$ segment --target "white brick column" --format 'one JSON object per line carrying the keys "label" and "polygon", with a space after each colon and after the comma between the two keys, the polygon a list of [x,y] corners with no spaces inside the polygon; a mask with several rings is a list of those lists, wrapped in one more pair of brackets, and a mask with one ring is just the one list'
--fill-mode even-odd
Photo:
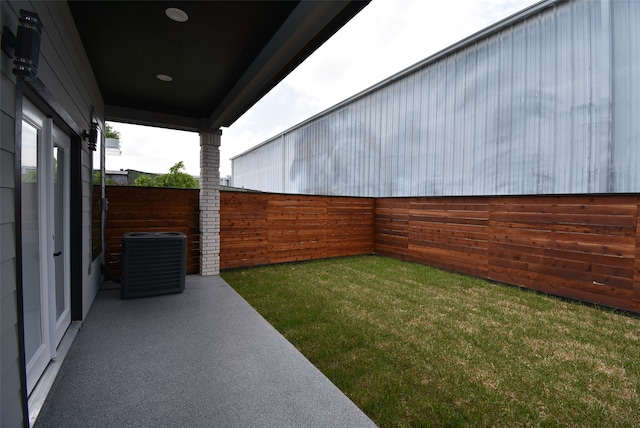
{"label": "white brick column", "polygon": [[199,204],[200,210],[200,274],[204,276],[217,275],[220,269],[220,211],[220,183],[219,179],[220,155],[219,149],[221,142],[222,130],[209,132],[200,132],[200,139],[201,150],[200,155],[200,200]]}

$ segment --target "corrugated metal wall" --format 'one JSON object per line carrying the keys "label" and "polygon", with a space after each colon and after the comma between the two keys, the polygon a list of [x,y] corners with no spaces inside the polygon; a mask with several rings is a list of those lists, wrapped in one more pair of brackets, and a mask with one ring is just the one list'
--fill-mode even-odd
{"label": "corrugated metal wall", "polygon": [[549,194],[640,192],[640,42],[640,3],[635,0],[544,2],[404,71],[233,159],[233,185],[260,190],[293,193],[362,196],[408,196]]}

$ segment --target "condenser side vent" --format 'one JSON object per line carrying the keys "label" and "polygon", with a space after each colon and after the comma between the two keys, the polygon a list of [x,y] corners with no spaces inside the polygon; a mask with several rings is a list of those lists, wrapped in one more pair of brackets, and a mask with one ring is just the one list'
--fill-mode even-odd
{"label": "condenser side vent", "polygon": [[148,232],[132,232],[124,235],[122,239],[122,263],[121,294],[122,298],[139,297],[182,292],[185,286],[186,262],[186,237],[183,233],[171,232],[152,233]]}

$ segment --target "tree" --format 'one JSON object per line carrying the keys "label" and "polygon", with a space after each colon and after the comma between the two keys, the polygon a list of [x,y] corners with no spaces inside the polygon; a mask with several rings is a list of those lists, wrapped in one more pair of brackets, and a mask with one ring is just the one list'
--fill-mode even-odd
{"label": "tree", "polygon": [[[93,180],[93,184],[96,185],[100,185],[101,183],[101,174],[99,170],[94,170]],[[114,185],[117,183],[112,179],[107,177],[105,180],[105,184],[108,185]]]}
{"label": "tree", "polygon": [[185,188],[199,188],[199,181],[194,178],[194,177],[183,171],[185,169],[183,161],[179,161],[169,169],[169,173],[156,176],[152,178],[150,175],[143,175],[137,178],[134,183],[136,186],[147,187]]}
{"label": "tree", "polygon": [[120,132],[114,129],[108,124],[106,124],[105,131],[105,137],[107,138],[111,138],[115,139],[120,140],[121,135]]}

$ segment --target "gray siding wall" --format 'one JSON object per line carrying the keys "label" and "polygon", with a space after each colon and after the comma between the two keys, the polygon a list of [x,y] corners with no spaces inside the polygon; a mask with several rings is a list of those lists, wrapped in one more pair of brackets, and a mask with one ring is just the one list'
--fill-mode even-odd
{"label": "gray siding wall", "polygon": [[640,92],[639,3],[634,0],[580,0],[540,4],[404,71],[233,159],[233,186],[292,193],[367,196],[404,196],[554,194],[640,192],[639,143]]}
{"label": "gray siding wall", "polygon": [[[22,426],[22,405],[21,397],[18,326],[17,310],[15,237],[15,212],[14,208],[15,188],[14,169],[15,153],[14,134],[15,112],[15,93],[12,89],[14,79],[5,66],[6,59],[1,57],[0,82],[0,378],[0,427],[11,427]],[[0,4],[2,25],[9,25],[12,21],[7,16],[5,4]]]}
{"label": "gray siding wall", "polygon": [[[15,241],[16,237],[14,168],[15,162],[15,78],[12,73],[12,61],[1,52],[0,113],[1,160],[0,181],[0,229],[1,327],[0,346],[1,352],[0,369],[0,427],[22,427],[21,401],[24,393],[21,389],[18,344]],[[88,129],[92,106],[100,119],[104,117],[103,101],[68,8],[66,2],[21,2],[3,1],[0,5],[1,9],[0,22],[16,34],[19,10],[24,9],[37,12],[44,24],[38,75],[54,99],[71,118],[80,129]],[[99,278],[99,261],[93,262],[91,240],[91,155],[85,145],[82,158],[83,200],[83,290],[85,315],[97,291]]]}
{"label": "gray siding wall", "polygon": [[[0,52],[0,163],[0,322],[0,427],[15,427],[22,426],[23,420],[22,410],[21,369],[19,358],[18,316],[15,241],[16,237],[15,210],[15,139],[14,135],[15,125],[15,79],[11,72],[12,63],[4,54]],[[17,19],[8,3],[2,2],[0,6],[0,16],[1,24],[13,29],[14,33],[17,25]]]}

